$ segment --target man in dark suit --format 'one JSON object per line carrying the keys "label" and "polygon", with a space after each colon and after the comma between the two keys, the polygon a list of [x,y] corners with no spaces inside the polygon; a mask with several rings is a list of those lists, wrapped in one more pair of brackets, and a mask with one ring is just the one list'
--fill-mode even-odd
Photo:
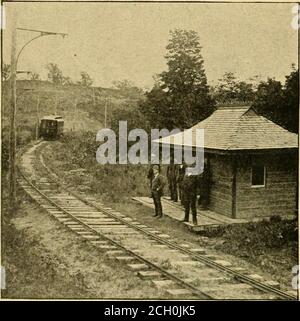
{"label": "man in dark suit", "polygon": [[160,167],[157,165],[153,165],[153,173],[154,175],[151,186],[151,194],[154,202],[155,208],[155,217],[161,218],[163,215],[161,202],[161,198],[163,194],[163,189],[165,184],[164,181],[163,177],[160,173]]}
{"label": "man in dark suit", "polygon": [[189,220],[189,215],[191,209],[193,220],[193,224],[197,226],[197,211],[196,207],[197,199],[197,191],[199,182],[199,178],[197,175],[193,175],[190,173],[186,172],[183,178],[182,184],[183,202],[185,212],[185,216],[184,217],[183,222],[188,222]]}
{"label": "man in dark suit", "polygon": [[153,165],[150,165],[149,169],[148,170],[147,177],[149,181],[150,187],[150,191],[152,186],[152,181],[154,177],[153,169]]}
{"label": "man in dark suit", "polygon": [[181,164],[178,168],[177,180],[177,184],[179,192],[179,198],[182,206],[183,204],[184,206],[183,196],[184,198],[182,184],[183,183],[183,179],[185,174],[186,166],[185,164]]}
{"label": "man in dark suit", "polygon": [[179,168],[177,164],[174,164],[172,163],[168,165],[167,170],[167,174],[168,182],[170,193],[171,200],[177,202],[178,198],[177,188],[177,184]]}

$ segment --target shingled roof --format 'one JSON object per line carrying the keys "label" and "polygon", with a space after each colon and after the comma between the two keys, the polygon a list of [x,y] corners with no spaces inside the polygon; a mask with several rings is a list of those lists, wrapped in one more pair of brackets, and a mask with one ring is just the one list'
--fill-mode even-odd
{"label": "shingled roof", "polygon": [[262,116],[258,115],[253,109],[248,106],[239,106],[237,107],[220,107],[209,117],[181,133],[161,138],[155,141],[164,144],[169,144],[171,139],[171,144],[178,145],[182,145],[177,140],[182,141],[182,137],[191,132],[193,138],[190,145],[194,147],[202,147],[197,145],[195,139],[195,129],[204,129],[204,149],[229,150],[252,150],[275,149],[279,149],[298,148],[298,135],[290,132],[278,125]]}

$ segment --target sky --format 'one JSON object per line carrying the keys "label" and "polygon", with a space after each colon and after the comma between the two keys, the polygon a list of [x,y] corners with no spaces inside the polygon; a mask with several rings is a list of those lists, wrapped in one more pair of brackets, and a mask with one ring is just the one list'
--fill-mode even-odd
{"label": "sky", "polygon": [[[35,40],[25,48],[19,59],[18,70],[29,70],[39,73],[44,80],[48,76],[45,67],[48,63],[57,63],[65,75],[77,81],[80,77],[80,71],[86,71],[91,76],[95,86],[110,87],[113,81],[128,79],[140,87],[150,89],[154,82],[152,77],[166,69],[166,48],[169,38],[169,31],[177,28],[197,31],[199,35],[205,69],[209,84],[215,84],[224,73],[229,71],[236,73],[239,79],[244,80],[258,74],[264,79],[271,76],[283,82],[286,75],[290,73],[292,62],[297,65],[298,55],[297,31],[290,26],[294,15],[292,8],[296,4],[258,4],[216,3],[212,4],[194,3],[86,3],[28,3],[5,3],[6,25],[3,34],[3,60],[8,64],[10,60],[11,38],[11,28],[15,9],[18,27],[68,33],[68,37],[48,36]],[[37,34],[31,32],[18,31],[18,49]]]}

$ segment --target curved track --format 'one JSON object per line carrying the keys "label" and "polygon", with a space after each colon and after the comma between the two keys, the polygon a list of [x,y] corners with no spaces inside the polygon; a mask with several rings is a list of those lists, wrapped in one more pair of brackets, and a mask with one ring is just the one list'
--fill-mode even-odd
{"label": "curved track", "polygon": [[39,142],[22,155],[20,163],[20,176],[19,183],[28,194],[53,216],[73,231],[89,241],[110,256],[124,263],[142,278],[149,279],[158,287],[166,291],[174,298],[223,299],[275,299],[296,300],[297,298],[272,286],[272,282],[261,280],[240,268],[232,266],[226,261],[218,260],[206,254],[204,249],[198,248],[191,244],[182,244],[177,240],[159,232],[107,207],[93,199],[84,198],[66,188],[56,175],[45,165],[41,152],[47,143]]}

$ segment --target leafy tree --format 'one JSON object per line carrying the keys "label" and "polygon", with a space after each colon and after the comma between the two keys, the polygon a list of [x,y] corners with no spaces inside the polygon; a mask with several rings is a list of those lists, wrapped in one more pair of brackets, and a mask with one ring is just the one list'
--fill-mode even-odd
{"label": "leafy tree", "polygon": [[262,81],[262,75],[260,74],[256,75],[255,75],[251,77],[248,79],[249,81],[252,85],[254,91],[256,91],[258,87],[258,86]]}
{"label": "leafy tree", "polygon": [[237,100],[240,102],[249,102],[253,101],[254,97],[254,93],[253,86],[251,83],[247,83],[244,81],[238,81],[236,85],[236,92]]}
{"label": "leafy tree", "polygon": [[141,106],[142,110],[150,116],[150,121],[152,126],[158,126],[166,128],[177,127],[183,129],[191,126],[207,117],[214,109],[214,102],[209,93],[209,89],[204,68],[204,61],[201,54],[201,48],[198,34],[194,31],[182,30],[176,29],[170,32],[171,37],[167,46],[167,53],[165,57],[167,61],[168,70],[161,73],[158,77],[158,81],[153,89],[147,95],[147,99]]}
{"label": "leafy tree", "polygon": [[285,127],[291,131],[297,133],[299,128],[299,70],[296,70],[294,66],[292,71],[287,77],[286,75],[286,80],[284,88],[283,95],[284,104],[283,111],[286,117]]}
{"label": "leafy tree", "polygon": [[143,129],[147,131],[149,129],[147,121],[145,119],[144,115],[140,112],[136,110],[132,109],[116,108],[117,109],[113,109],[108,120],[110,123],[110,128],[113,129],[118,135],[119,129],[119,121],[127,121],[128,131],[128,132],[133,129],[139,128]]}
{"label": "leafy tree", "polygon": [[173,112],[172,105],[167,93],[163,91],[161,87],[156,84],[151,91],[146,93],[146,98],[144,101],[140,101],[139,109],[141,113],[145,116],[153,128],[166,128],[170,130],[177,127],[178,119],[178,115]]}
{"label": "leafy tree", "polygon": [[257,112],[292,132],[298,132],[299,122],[299,70],[292,66],[292,71],[286,78],[284,86],[280,82],[270,78],[266,81],[261,81],[257,88],[255,95],[255,98],[252,105]]}
{"label": "leafy tree", "polygon": [[221,103],[242,102],[251,102],[254,98],[254,89],[252,83],[248,83],[244,81],[239,81],[236,77],[233,72],[226,72],[223,76],[219,81],[218,85],[214,89],[214,96],[217,102]]}
{"label": "leafy tree", "polygon": [[81,75],[81,79],[78,83],[82,85],[83,86],[90,87],[93,83],[93,81],[87,72],[82,71],[80,74]]}
{"label": "leafy tree", "polygon": [[281,82],[274,79],[268,78],[268,80],[260,83],[257,90],[254,101],[252,105],[257,112],[262,115],[279,124],[279,125],[283,125],[282,117],[283,97],[283,90]]}
{"label": "leafy tree", "polygon": [[237,80],[233,72],[226,72],[220,80],[219,78],[219,82],[216,88],[215,94],[216,96],[216,100],[219,102],[229,102],[236,99],[236,84]]}
{"label": "leafy tree", "polygon": [[46,68],[48,71],[48,78],[52,83],[57,84],[62,84],[63,82],[63,74],[61,70],[59,69],[58,65],[53,63],[49,63],[46,67]]}
{"label": "leafy tree", "polygon": [[10,75],[10,64],[7,64],[3,63],[2,68],[2,79],[3,81],[8,80],[8,79]]}

